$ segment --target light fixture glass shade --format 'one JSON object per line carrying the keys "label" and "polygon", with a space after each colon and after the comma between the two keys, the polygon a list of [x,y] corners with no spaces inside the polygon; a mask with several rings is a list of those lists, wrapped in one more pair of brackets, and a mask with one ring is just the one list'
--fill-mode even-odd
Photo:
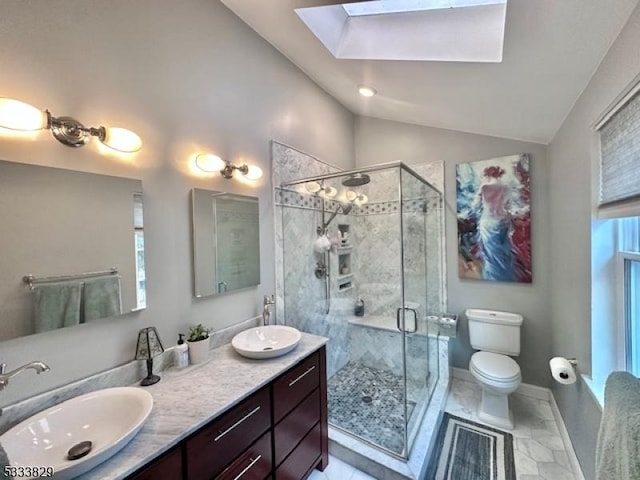
{"label": "light fixture glass shade", "polygon": [[211,154],[200,154],[196,156],[195,162],[197,167],[201,170],[207,172],[218,172],[225,168],[226,164],[219,156]]}
{"label": "light fixture glass shade", "polygon": [[115,127],[105,128],[105,135],[101,142],[105,145],[114,150],[126,153],[132,153],[140,150],[142,146],[142,140],[137,134],[127,129]]}
{"label": "light fixture glass shade", "polygon": [[328,186],[324,188],[324,192],[326,197],[334,197],[337,195],[338,191],[335,187]]}
{"label": "light fixture glass shade", "polygon": [[257,166],[253,165],[247,165],[247,172],[243,174],[247,179],[252,180],[257,180],[261,178],[263,174],[263,172],[261,168]]}
{"label": "light fixture glass shade", "polygon": [[359,90],[360,95],[364,96],[365,97],[373,97],[377,92],[374,88],[366,86],[360,86],[358,92]]}
{"label": "light fixture glass shade", "polygon": [[164,352],[164,350],[155,327],[148,327],[140,330],[138,336],[135,359],[138,360],[149,360],[159,355]]}
{"label": "light fixture glass shade", "polygon": [[306,182],[304,185],[306,190],[310,193],[316,193],[321,190],[322,187],[321,187],[320,183],[313,181],[309,182]]}
{"label": "light fixture glass shade", "polygon": [[357,194],[356,202],[354,202],[358,205],[362,205],[368,202],[368,198],[367,196],[363,194],[359,194],[358,196]]}
{"label": "light fixture glass shade", "polygon": [[348,190],[345,195],[348,201],[354,201],[357,197],[357,195],[354,191]]}
{"label": "light fixture glass shade", "polygon": [[31,105],[18,100],[4,97],[0,97],[0,127],[20,131],[35,131],[43,129],[47,126],[47,117],[46,113]]}

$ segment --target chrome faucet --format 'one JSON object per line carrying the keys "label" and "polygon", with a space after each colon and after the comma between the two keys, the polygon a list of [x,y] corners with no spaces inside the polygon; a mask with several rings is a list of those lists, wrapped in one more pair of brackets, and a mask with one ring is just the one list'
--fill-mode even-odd
{"label": "chrome faucet", "polygon": [[275,305],[275,295],[272,294],[271,296],[266,295],[264,296],[263,305],[263,323],[266,327],[268,324],[269,326],[271,313],[269,307],[271,305]]}
{"label": "chrome faucet", "polygon": [[6,363],[0,364],[0,390],[4,389],[8,384],[10,379],[20,374],[27,369],[31,369],[35,370],[37,374],[51,370],[50,367],[44,363],[40,361],[35,361],[24,365],[10,372],[5,373],[6,367]]}

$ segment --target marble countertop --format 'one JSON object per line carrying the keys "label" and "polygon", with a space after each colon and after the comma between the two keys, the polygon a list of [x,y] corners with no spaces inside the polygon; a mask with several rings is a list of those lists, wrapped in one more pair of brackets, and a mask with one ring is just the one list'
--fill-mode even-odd
{"label": "marble countertop", "polygon": [[154,398],[154,408],[141,430],[126,447],[113,457],[78,478],[85,480],[110,480],[124,478],[163,453],[228,409],[261,388],[300,360],[322,347],[328,340],[323,337],[302,333],[302,339],[293,351],[283,356],[271,359],[255,360],[245,358],[236,353],[229,343],[210,351],[209,359],[206,363],[178,371],[167,370],[161,373],[162,380],[156,384],[145,388]]}

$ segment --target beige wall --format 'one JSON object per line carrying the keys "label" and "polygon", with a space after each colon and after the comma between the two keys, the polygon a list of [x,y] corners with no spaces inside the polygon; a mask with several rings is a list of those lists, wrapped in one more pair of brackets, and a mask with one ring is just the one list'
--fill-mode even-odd
{"label": "beige wall", "polygon": [[[56,116],[71,115],[90,125],[124,126],[137,132],[145,143],[142,151],[131,160],[100,154],[95,143],[80,149],[66,148],[43,131],[30,141],[0,136],[0,159],[142,179],[144,191],[148,310],[120,318],[0,343],[0,360],[12,368],[35,359],[47,362],[53,369],[37,377],[30,372],[13,379],[0,398],[1,406],[133,359],[137,330],[155,324],[166,347],[176,343],[177,333],[185,331],[188,324],[200,322],[217,329],[259,314],[262,296],[274,292],[273,214],[270,179],[270,139],[288,143],[345,169],[353,165],[353,116],[217,1],[206,0],[68,1],[3,0],[0,18],[0,96],[14,97],[52,111]],[[261,225],[261,286],[206,299],[194,299],[192,283],[189,191],[194,187],[259,196]],[[235,162],[244,160],[261,165],[266,175],[254,187],[217,177],[199,178],[187,167],[190,156],[205,148]]]}
{"label": "beige wall", "polygon": [[[549,208],[547,188],[548,168],[546,149],[543,145],[440,129],[411,125],[397,122],[361,117],[356,118],[356,161],[358,166],[372,165],[383,162],[400,161],[410,165],[443,160],[445,167],[445,190],[446,210],[445,215],[448,311],[461,314],[468,308],[486,308],[521,313],[525,318],[522,333],[521,355],[518,361],[522,369],[524,382],[549,387],[548,361],[551,351],[551,326],[548,306],[549,264]],[[532,202],[532,234],[533,284],[526,284],[464,280],[459,279],[457,270],[455,164],[514,154],[527,153],[531,155]],[[467,369],[472,350],[469,344],[466,321],[462,318],[458,337],[452,344],[454,366]]]}
{"label": "beige wall", "polygon": [[[550,217],[552,249],[550,253],[552,334],[554,355],[577,356],[579,372],[588,374],[598,366],[591,366],[592,313],[600,308],[591,304],[591,238],[596,226],[592,224],[592,207],[597,197],[597,144],[593,127],[600,116],[640,72],[640,58],[638,47],[640,43],[640,7],[637,7],[549,147],[550,170],[549,183],[550,202],[554,206]],[[579,381],[573,386],[554,385],[554,392],[587,479],[594,477],[594,456],[600,412],[583,381]],[[598,336],[612,332],[597,332]]]}

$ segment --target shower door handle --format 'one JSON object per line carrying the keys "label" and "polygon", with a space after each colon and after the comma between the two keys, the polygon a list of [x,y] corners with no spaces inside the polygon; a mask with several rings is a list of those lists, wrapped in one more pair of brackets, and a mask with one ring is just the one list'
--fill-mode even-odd
{"label": "shower door handle", "polygon": [[[417,314],[416,309],[408,307],[401,307],[397,309],[397,327],[399,331],[406,333],[415,333],[417,330]],[[413,313],[414,321],[414,327],[411,331],[401,326],[400,318],[403,311],[410,311]]]}

